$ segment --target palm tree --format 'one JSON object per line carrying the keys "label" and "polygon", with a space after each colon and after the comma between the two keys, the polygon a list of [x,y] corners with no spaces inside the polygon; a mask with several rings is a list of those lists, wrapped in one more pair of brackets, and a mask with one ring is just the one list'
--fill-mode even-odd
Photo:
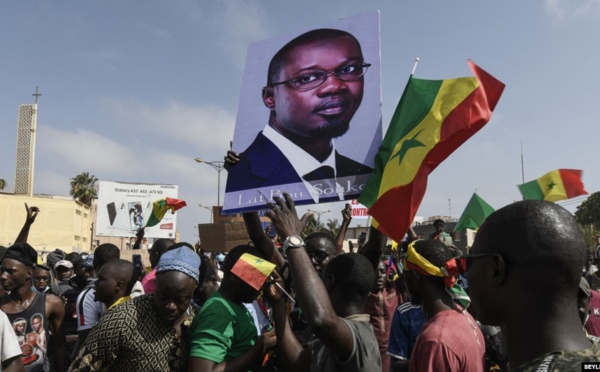
{"label": "palm tree", "polygon": [[71,179],[70,183],[71,187],[70,191],[70,195],[73,196],[73,199],[78,199],[82,203],[90,207],[92,203],[93,199],[97,198],[98,188],[96,184],[98,180],[94,175],[90,175],[88,172],[84,172]]}
{"label": "palm tree", "polygon": [[327,223],[326,224],[326,228],[333,236],[337,236],[340,226],[337,219],[328,219]]}
{"label": "palm tree", "polygon": [[302,235],[304,238],[309,235],[315,232],[326,231],[327,231],[323,223],[317,220],[314,215],[310,215],[308,219],[304,229],[302,233]]}
{"label": "palm tree", "polygon": [[5,179],[0,179],[0,190],[4,190],[6,187],[7,183]]}

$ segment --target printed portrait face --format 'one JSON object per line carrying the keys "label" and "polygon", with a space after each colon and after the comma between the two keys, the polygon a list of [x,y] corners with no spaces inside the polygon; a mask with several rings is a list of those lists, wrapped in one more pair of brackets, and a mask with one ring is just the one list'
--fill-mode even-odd
{"label": "printed portrait face", "polygon": [[354,199],[362,192],[373,169],[376,154],[382,140],[381,109],[379,12],[370,12],[326,23],[319,27],[277,36],[249,44],[233,141],[231,150],[239,154],[239,161],[229,167],[223,208],[225,214],[264,209],[265,202],[285,192],[289,193],[297,205],[315,204]]}
{"label": "printed portrait face", "polygon": [[[364,62],[361,49],[356,39],[349,36],[344,36],[305,43],[292,48],[284,58],[279,74],[278,82],[297,79],[297,82],[290,82],[265,88],[265,105],[274,112],[274,125],[284,132],[292,133],[299,136],[311,138],[326,139],[342,136],[349,128],[350,122],[362,101],[364,84],[364,76],[348,81],[347,76],[362,68]],[[320,86],[310,89],[299,87],[303,82],[320,81],[323,74],[328,74]]]}
{"label": "printed portrait face", "polygon": [[31,322],[32,328],[35,332],[40,333],[41,328],[42,330],[43,322],[42,317],[38,314],[37,314],[32,317]]}
{"label": "printed portrait face", "polygon": [[26,322],[22,319],[17,319],[13,324],[13,328],[17,336],[24,334],[25,330]]}

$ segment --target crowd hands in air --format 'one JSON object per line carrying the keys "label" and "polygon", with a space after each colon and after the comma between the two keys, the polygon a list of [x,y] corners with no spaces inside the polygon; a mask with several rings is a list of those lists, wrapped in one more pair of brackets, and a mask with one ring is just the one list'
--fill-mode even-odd
{"label": "crowd hands in air", "polygon": [[[597,257],[591,257],[572,214],[552,202],[532,201],[515,202],[487,217],[467,255],[449,245],[441,223],[429,239],[418,239],[410,228],[404,241],[389,246],[387,237],[371,227],[368,242],[359,242],[358,253],[342,251],[345,234],[352,218],[349,204],[342,211],[342,226],[336,238],[326,231],[302,235],[309,214],[299,217],[290,194],[285,194],[265,204],[276,235],[264,230],[257,211],[242,214],[251,241],[224,254],[210,254],[189,244],[158,238],[148,250],[152,271],[139,273],[131,262],[120,259],[120,250],[112,244],[101,244],[91,255],[53,251],[43,261],[26,240],[40,210],[26,205],[26,220],[13,245],[2,250],[0,311],[2,371],[403,371],[580,370],[583,362],[600,362],[600,294],[585,280],[597,276]],[[275,265],[258,287],[255,281],[236,269],[241,261]],[[227,169],[235,165],[239,156],[231,150],[225,158]],[[145,232],[139,230],[135,246],[139,247]]]}

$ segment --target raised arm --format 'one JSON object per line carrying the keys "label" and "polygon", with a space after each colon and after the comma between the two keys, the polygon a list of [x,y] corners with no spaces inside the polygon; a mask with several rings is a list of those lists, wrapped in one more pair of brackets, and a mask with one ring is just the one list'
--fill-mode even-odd
{"label": "raised arm", "polygon": [[350,204],[345,204],[345,208],[342,211],[342,223],[340,228],[336,237],[337,250],[337,254],[340,254],[343,248],[343,244],[347,230],[349,226],[352,219],[352,208]]}
{"label": "raised arm", "polygon": [[278,270],[284,267],[285,262],[283,257],[275,247],[275,245],[265,232],[262,227],[258,213],[253,211],[254,212],[249,212],[243,213],[243,216],[247,232],[254,245],[263,255],[269,261],[276,264]]}
{"label": "raised arm", "polygon": [[132,248],[133,249],[135,250],[140,249],[141,244],[143,240],[145,232],[145,227],[140,227],[137,232],[136,235],[136,240]]}
{"label": "raised arm", "polygon": [[25,203],[25,207],[27,212],[27,217],[25,222],[19,234],[14,243],[26,243],[27,241],[31,225],[34,223],[37,216],[40,210],[37,206],[28,207],[27,203]]}
{"label": "raised arm", "polygon": [[358,253],[366,257],[372,264],[375,270],[376,270],[379,264],[380,259],[385,249],[387,241],[387,237],[371,225],[369,233],[369,240],[359,249]]}
{"label": "raised arm", "polygon": [[[336,314],[324,284],[314,268],[304,246],[290,249],[286,252],[297,300],[311,329],[324,345],[341,359],[345,360],[351,355],[354,345],[352,332],[346,322]],[[300,221],[296,213],[295,206],[292,198],[288,193],[284,193],[285,200],[275,196],[276,203],[267,203],[271,211],[266,214],[272,220],[279,235],[283,240],[292,235],[299,235],[302,230]]]}
{"label": "raised arm", "polygon": [[264,292],[265,296],[272,304],[277,340],[277,344],[278,356],[283,359],[285,370],[290,372],[299,371],[307,371],[310,364],[310,350],[303,347],[298,340],[292,331],[287,312],[287,308],[282,291],[273,283],[284,284],[276,271],[272,273],[274,279]]}

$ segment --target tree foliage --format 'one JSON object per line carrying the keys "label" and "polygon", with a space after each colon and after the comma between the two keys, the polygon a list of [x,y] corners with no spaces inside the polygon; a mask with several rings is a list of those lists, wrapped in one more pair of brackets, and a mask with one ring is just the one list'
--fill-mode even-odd
{"label": "tree foliage", "polygon": [[328,219],[327,223],[326,224],[326,228],[334,237],[337,236],[338,232],[340,228],[340,224],[339,224],[337,219]]}
{"label": "tree foliage", "polygon": [[326,224],[320,221],[312,214],[308,219],[305,228],[302,233],[303,238],[315,232],[327,232],[331,233],[334,237],[337,236],[340,226],[337,219],[329,219]]}
{"label": "tree foliage", "polygon": [[600,226],[600,192],[593,193],[584,201],[577,207],[577,211],[575,213],[575,217],[578,223],[582,225],[595,225],[596,227]]}
{"label": "tree foliage", "polygon": [[71,185],[70,194],[74,199],[79,201],[84,204],[91,207],[93,199],[97,198],[98,188],[97,184],[98,180],[94,175],[91,175],[87,172],[83,172],[71,179],[70,184]]}
{"label": "tree foliage", "polygon": [[324,224],[318,220],[316,219],[314,215],[310,215],[312,216],[309,216],[306,224],[304,229],[302,233],[303,238],[315,232],[318,232],[326,230]]}

